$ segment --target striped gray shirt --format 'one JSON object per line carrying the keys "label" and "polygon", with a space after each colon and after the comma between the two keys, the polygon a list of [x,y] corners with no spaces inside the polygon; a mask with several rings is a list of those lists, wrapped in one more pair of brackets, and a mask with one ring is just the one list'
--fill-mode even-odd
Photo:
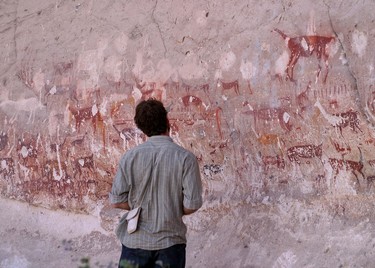
{"label": "striped gray shirt", "polygon": [[151,136],[146,142],[127,151],[121,159],[112,187],[110,198],[111,203],[128,202],[131,208],[141,205],[142,209],[137,231],[131,234],[127,233],[123,216],[117,230],[117,234],[122,244],[130,248],[138,248],[148,250],[156,250],[166,248],[178,244],[186,243],[186,227],[182,220],[183,212],[183,207],[191,209],[199,209],[202,205],[202,188],[199,167],[195,155],[174,143],[170,136]]}

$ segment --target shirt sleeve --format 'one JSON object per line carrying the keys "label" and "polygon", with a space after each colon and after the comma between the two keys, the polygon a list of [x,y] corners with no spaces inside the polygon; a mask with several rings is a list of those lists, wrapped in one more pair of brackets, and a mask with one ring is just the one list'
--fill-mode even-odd
{"label": "shirt sleeve", "polygon": [[198,209],[203,205],[202,196],[202,185],[200,172],[198,162],[195,156],[192,153],[187,159],[185,163],[184,169],[183,184],[182,182],[183,188],[183,193],[184,197],[183,202],[183,206],[188,209]]}
{"label": "shirt sleeve", "polygon": [[124,170],[124,159],[122,159],[119,164],[119,166],[113,181],[111,193],[110,191],[109,195],[109,199],[110,203],[114,204],[115,203],[119,203],[128,202],[129,189],[130,187],[128,182],[127,182]]}

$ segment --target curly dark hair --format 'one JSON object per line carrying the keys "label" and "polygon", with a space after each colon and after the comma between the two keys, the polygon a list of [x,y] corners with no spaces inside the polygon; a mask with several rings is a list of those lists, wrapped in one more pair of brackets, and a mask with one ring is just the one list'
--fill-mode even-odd
{"label": "curly dark hair", "polygon": [[167,112],[162,102],[155,99],[147,99],[149,100],[144,100],[139,103],[136,107],[134,121],[137,127],[145,134],[149,137],[156,135],[160,135],[166,133],[169,128],[169,122],[167,116]]}

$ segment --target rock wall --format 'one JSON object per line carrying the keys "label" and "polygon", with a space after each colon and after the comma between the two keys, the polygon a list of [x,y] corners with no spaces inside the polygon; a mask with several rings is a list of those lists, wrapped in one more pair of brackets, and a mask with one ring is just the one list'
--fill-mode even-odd
{"label": "rock wall", "polygon": [[[186,219],[194,242],[188,254],[195,257],[191,264],[210,267],[208,260],[217,254],[236,266],[287,267],[307,261],[291,249],[272,248],[274,239],[282,236],[270,231],[276,228],[288,233],[294,228],[302,228],[306,221],[322,231],[339,217],[339,224],[365,222],[374,218],[373,207],[375,185],[375,100],[373,50],[374,35],[372,13],[375,3],[370,1],[236,1],[78,1],[7,0],[1,2],[0,31],[1,52],[0,81],[0,190],[2,198],[13,199],[53,210],[96,215],[105,230],[112,231],[115,223],[107,198],[120,156],[128,149],[144,141],[144,137],[133,123],[135,105],[141,100],[153,97],[163,101],[168,109],[172,126],[171,135],[175,142],[194,152],[200,163],[204,188],[204,207],[195,215]],[[224,230],[237,239],[225,253],[213,250],[206,244],[208,234],[216,244],[224,241],[220,234]],[[264,234],[273,233],[272,237],[256,237],[252,226],[257,225],[263,216],[273,223],[264,227]],[[253,246],[263,239],[268,246],[261,247]],[[247,252],[260,252],[260,261]],[[363,247],[369,246],[375,240],[368,240]],[[346,251],[338,251],[337,255],[344,256]]]}

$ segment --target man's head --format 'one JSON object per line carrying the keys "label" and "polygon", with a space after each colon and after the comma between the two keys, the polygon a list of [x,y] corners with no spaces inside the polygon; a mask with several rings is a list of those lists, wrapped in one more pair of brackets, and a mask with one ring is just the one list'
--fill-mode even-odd
{"label": "man's head", "polygon": [[136,107],[135,115],[134,120],[137,127],[145,134],[149,137],[156,135],[160,135],[167,134],[169,130],[169,122],[167,116],[167,112],[161,101],[153,99],[149,99],[140,102]]}

